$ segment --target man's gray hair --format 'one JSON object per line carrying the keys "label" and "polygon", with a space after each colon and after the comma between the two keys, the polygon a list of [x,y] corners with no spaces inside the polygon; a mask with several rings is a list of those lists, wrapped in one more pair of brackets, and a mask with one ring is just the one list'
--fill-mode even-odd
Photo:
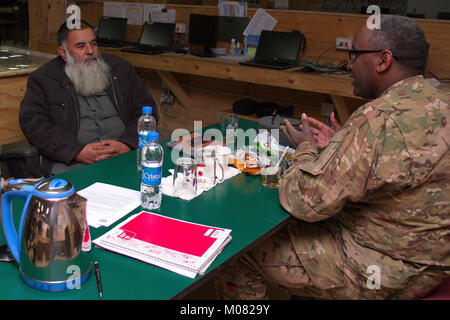
{"label": "man's gray hair", "polygon": [[423,72],[428,54],[428,47],[423,30],[409,17],[394,15],[381,15],[380,25],[381,29],[374,29],[371,37],[369,40],[374,48],[372,49],[383,49],[390,50],[398,61],[398,63],[409,69],[414,69],[410,71]]}

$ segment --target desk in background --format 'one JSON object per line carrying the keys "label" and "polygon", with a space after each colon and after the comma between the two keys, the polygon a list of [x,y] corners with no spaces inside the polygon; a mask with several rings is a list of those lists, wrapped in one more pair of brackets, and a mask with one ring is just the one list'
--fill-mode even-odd
{"label": "desk in background", "polygon": [[[280,228],[287,222],[290,215],[283,210],[279,203],[278,190],[261,187],[261,176],[249,176],[241,173],[188,202],[180,199],[163,196],[162,207],[154,212],[171,217],[208,225],[232,229],[232,241],[228,244],[203,276],[197,275],[194,280],[152,265],[116,253],[93,247],[90,253],[92,261],[98,261],[100,265],[104,299],[179,299],[212,277],[217,270]],[[140,190],[140,176],[136,169],[135,150],[125,154],[67,172],[58,176],[71,182],[77,191],[87,187],[95,182],[102,182],[136,190]],[[98,299],[97,283],[93,274],[80,289],[57,293],[42,292],[29,287],[22,281],[15,262],[0,262],[0,299],[65,299],[69,300],[88,299]],[[91,238],[95,239],[134,213],[141,211],[140,207],[110,227],[90,228]],[[163,176],[168,176],[168,170],[174,167],[170,156],[171,150],[163,143],[165,154],[163,169]],[[241,119],[239,127],[245,130],[256,126],[255,122]],[[19,220],[21,200],[13,203],[16,225]],[[0,243],[5,243],[3,232],[0,232]]]}
{"label": "desk in background", "polygon": [[313,92],[331,95],[330,96],[336,108],[340,119],[343,124],[346,121],[352,112],[347,106],[343,97],[358,98],[353,93],[352,81],[349,75],[313,75],[300,72],[295,72],[291,69],[287,70],[276,70],[265,68],[253,67],[240,65],[238,62],[217,58],[203,58],[185,54],[166,53],[157,55],[146,55],[119,51],[121,49],[101,48],[101,52],[111,54],[122,57],[128,61],[135,67],[156,70],[164,82],[166,83],[182,105],[188,108],[191,106],[191,101],[189,96],[177,81],[172,73],[181,73],[199,76],[238,81],[250,83]]}

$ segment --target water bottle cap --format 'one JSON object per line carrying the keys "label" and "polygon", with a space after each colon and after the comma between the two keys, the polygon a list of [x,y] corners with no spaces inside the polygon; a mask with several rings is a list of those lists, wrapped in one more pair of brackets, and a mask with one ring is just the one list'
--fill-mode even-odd
{"label": "water bottle cap", "polygon": [[142,112],[145,114],[153,113],[152,112],[152,107],[150,106],[143,106],[142,108]]}
{"label": "water bottle cap", "polygon": [[150,131],[147,135],[147,139],[150,140],[158,140],[159,138],[159,133],[154,131]]}

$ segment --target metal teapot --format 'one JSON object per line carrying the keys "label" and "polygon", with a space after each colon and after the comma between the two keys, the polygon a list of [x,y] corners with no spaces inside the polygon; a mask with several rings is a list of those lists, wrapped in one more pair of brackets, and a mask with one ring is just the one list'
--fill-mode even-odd
{"label": "metal teapot", "polygon": [[[62,291],[77,288],[90,277],[92,266],[85,251],[90,250],[90,238],[88,226],[86,222],[86,199],[76,193],[71,183],[62,179],[51,179],[42,181],[35,185],[23,185],[21,190],[9,191],[2,194],[2,221],[4,234],[11,253],[18,264],[21,277],[27,284],[34,288],[45,291]],[[25,200],[17,234],[14,224],[11,206],[13,198],[19,198]]]}

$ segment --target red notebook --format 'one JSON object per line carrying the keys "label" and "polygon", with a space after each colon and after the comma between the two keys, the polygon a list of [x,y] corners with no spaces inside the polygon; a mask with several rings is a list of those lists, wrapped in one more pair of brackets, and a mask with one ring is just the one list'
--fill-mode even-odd
{"label": "red notebook", "polygon": [[203,273],[222,249],[231,239],[230,234],[231,230],[198,224],[172,218],[148,212],[142,212],[131,217],[94,241],[98,246],[141,260],[157,265],[193,278],[198,272]]}

